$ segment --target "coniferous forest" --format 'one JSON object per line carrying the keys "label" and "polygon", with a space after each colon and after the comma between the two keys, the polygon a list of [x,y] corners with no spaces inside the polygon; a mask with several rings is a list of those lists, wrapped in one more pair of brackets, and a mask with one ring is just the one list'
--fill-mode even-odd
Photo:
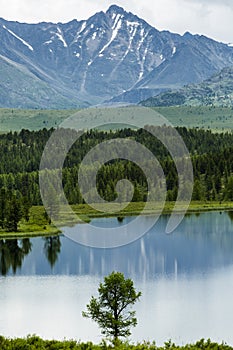
{"label": "coniferous forest", "polygon": [[[0,135],[0,226],[7,231],[17,231],[17,223],[23,218],[28,221],[30,206],[42,205],[39,184],[39,174],[40,160],[45,146],[54,129],[45,129],[38,131],[32,131],[24,130]],[[192,199],[200,201],[233,201],[233,133],[215,133],[199,129],[188,129],[182,126],[176,129],[183,139],[190,153],[194,172],[194,185]],[[70,204],[79,204],[84,202],[78,186],[78,176],[79,166],[83,158],[93,147],[102,142],[116,138],[124,138],[134,140],[143,145],[152,152],[159,161],[166,177],[167,197],[168,202],[176,200],[178,185],[178,177],[176,168],[172,158],[167,149],[149,132],[151,127],[135,130],[127,129],[112,131],[104,131],[90,130],[80,136],[70,149],[65,160],[63,170],[63,184],[65,194]],[[117,182],[122,179],[129,179],[134,185],[133,202],[146,201],[147,197],[147,180],[139,166],[132,162],[122,159],[117,159],[110,161],[102,166],[97,175],[97,188],[101,197],[108,201],[114,200],[117,196],[115,188]],[[170,127],[163,126],[163,131],[171,144],[175,142]],[[154,174],[154,186],[158,189],[160,179]],[[71,137],[76,137],[76,131],[69,130]],[[65,130],[60,129],[61,139]],[[122,203],[124,200],[124,190],[122,194]],[[145,164],[149,169],[151,164]],[[88,186],[88,173],[86,179]],[[90,201],[92,195],[90,190]]]}

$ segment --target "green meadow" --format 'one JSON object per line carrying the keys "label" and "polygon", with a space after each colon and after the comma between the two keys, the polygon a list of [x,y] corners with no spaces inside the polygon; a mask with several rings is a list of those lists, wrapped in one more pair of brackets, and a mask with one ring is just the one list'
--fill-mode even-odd
{"label": "green meadow", "polygon": [[[155,107],[153,109],[165,117],[175,126],[198,127],[198,128],[211,129],[217,131],[232,130],[233,126],[233,111],[231,107],[225,107],[203,106],[198,107],[192,106],[176,106],[174,107]],[[80,111],[81,110],[37,110],[9,109],[0,109],[0,132],[16,131],[20,131],[22,128],[30,130],[38,130],[46,128],[56,127],[67,118]],[[106,115],[103,115],[103,124],[107,123]],[[92,121],[90,118],[88,125],[91,125]],[[111,117],[109,120],[110,125],[109,128],[111,128]]]}

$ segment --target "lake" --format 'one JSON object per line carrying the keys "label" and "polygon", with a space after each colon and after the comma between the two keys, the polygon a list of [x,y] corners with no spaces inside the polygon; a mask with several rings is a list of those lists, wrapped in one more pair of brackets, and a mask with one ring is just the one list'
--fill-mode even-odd
{"label": "lake", "polygon": [[[139,324],[132,330],[131,341],[155,340],[159,346],[169,339],[180,344],[206,338],[219,342],[224,341],[233,346],[233,212],[209,212],[186,216],[180,226],[170,236],[163,233],[169,216],[162,216],[155,227],[140,239],[123,247],[109,249],[89,248],[78,244],[63,236],[58,237],[26,239],[22,241],[12,240],[0,242],[0,334],[13,337],[36,334],[44,338],[75,339],[86,341],[100,342],[102,337],[98,328],[91,320],[82,318],[81,314],[92,295],[96,295],[98,285],[104,276],[115,270],[120,271],[134,280],[136,289],[142,291],[142,297],[135,307]],[[125,218],[122,224],[116,218],[94,219],[91,223],[104,227],[125,225],[131,218]],[[152,220],[149,216],[144,220]]]}

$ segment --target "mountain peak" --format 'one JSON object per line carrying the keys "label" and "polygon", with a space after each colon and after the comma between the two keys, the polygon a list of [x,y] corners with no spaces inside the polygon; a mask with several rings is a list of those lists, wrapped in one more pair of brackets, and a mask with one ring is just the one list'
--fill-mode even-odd
{"label": "mountain peak", "polygon": [[124,8],[121,7],[117,5],[114,4],[110,6],[106,12],[107,14],[110,13],[118,13],[116,14],[121,13],[119,14],[125,13],[125,12]]}
{"label": "mountain peak", "polygon": [[188,39],[193,38],[193,35],[188,31],[186,31],[183,35],[183,37]]}
{"label": "mountain peak", "polygon": [[[225,67],[233,65],[233,48],[216,42],[186,33],[184,37],[170,32],[160,32],[136,15],[113,3],[106,11],[98,12],[86,20],[80,21],[75,20],[64,24],[58,23],[21,24],[17,22],[0,20],[1,43],[0,48],[0,58],[4,58],[4,63],[0,59],[1,83],[5,88],[6,93],[4,99],[0,101],[0,107],[16,105],[8,102],[10,93],[12,102],[19,86],[24,79],[22,75],[26,70],[25,82],[21,88],[29,102],[23,103],[23,93],[18,102],[18,106],[44,106],[44,95],[38,93],[44,85],[47,96],[53,96],[57,92],[56,98],[60,107],[60,101],[63,97],[63,104],[67,106],[67,99],[80,106],[80,100],[95,104],[111,99],[116,96],[131,92],[138,99],[146,98],[153,94],[165,89],[184,85],[190,83],[198,83]],[[46,106],[54,106],[56,101],[49,97]],[[18,77],[20,84],[14,78],[11,82],[16,85],[9,85],[9,76]],[[29,79],[33,74],[33,82]],[[29,89],[32,93],[27,95]]]}

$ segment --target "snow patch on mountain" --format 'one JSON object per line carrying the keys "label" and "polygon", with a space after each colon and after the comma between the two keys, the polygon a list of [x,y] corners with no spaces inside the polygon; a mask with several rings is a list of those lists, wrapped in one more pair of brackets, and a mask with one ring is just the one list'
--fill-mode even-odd
{"label": "snow patch on mountain", "polygon": [[115,19],[112,29],[112,34],[111,38],[103,47],[100,51],[99,54],[103,53],[111,44],[115,39],[117,36],[119,30],[120,30],[122,23],[122,19],[121,21],[122,15],[118,14]]}
{"label": "snow patch on mountain", "polygon": [[61,42],[62,42],[64,47],[67,48],[68,46],[63,36],[61,29],[58,27],[57,28],[58,33],[57,31],[56,35]]}
{"label": "snow patch on mountain", "polygon": [[74,39],[72,43],[71,44],[77,43],[78,42],[80,37],[82,33],[85,29],[87,25],[87,23],[88,22],[84,21],[81,26],[81,27],[76,34]]}
{"label": "snow patch on mountain", "polygon": [[177,52],[177,48],[174,46],[172,51],[172,55],[173,55]]}
{"label": "snow patch on mountain", "polygon": [[30,49],[28,50],[34,51],[33,47],[27,42],[23,39],[17,35],[12,31],[9,29],[4,25],[3,24],[3,28],[6,30],[12,35],[20,41],[26,46]]}

